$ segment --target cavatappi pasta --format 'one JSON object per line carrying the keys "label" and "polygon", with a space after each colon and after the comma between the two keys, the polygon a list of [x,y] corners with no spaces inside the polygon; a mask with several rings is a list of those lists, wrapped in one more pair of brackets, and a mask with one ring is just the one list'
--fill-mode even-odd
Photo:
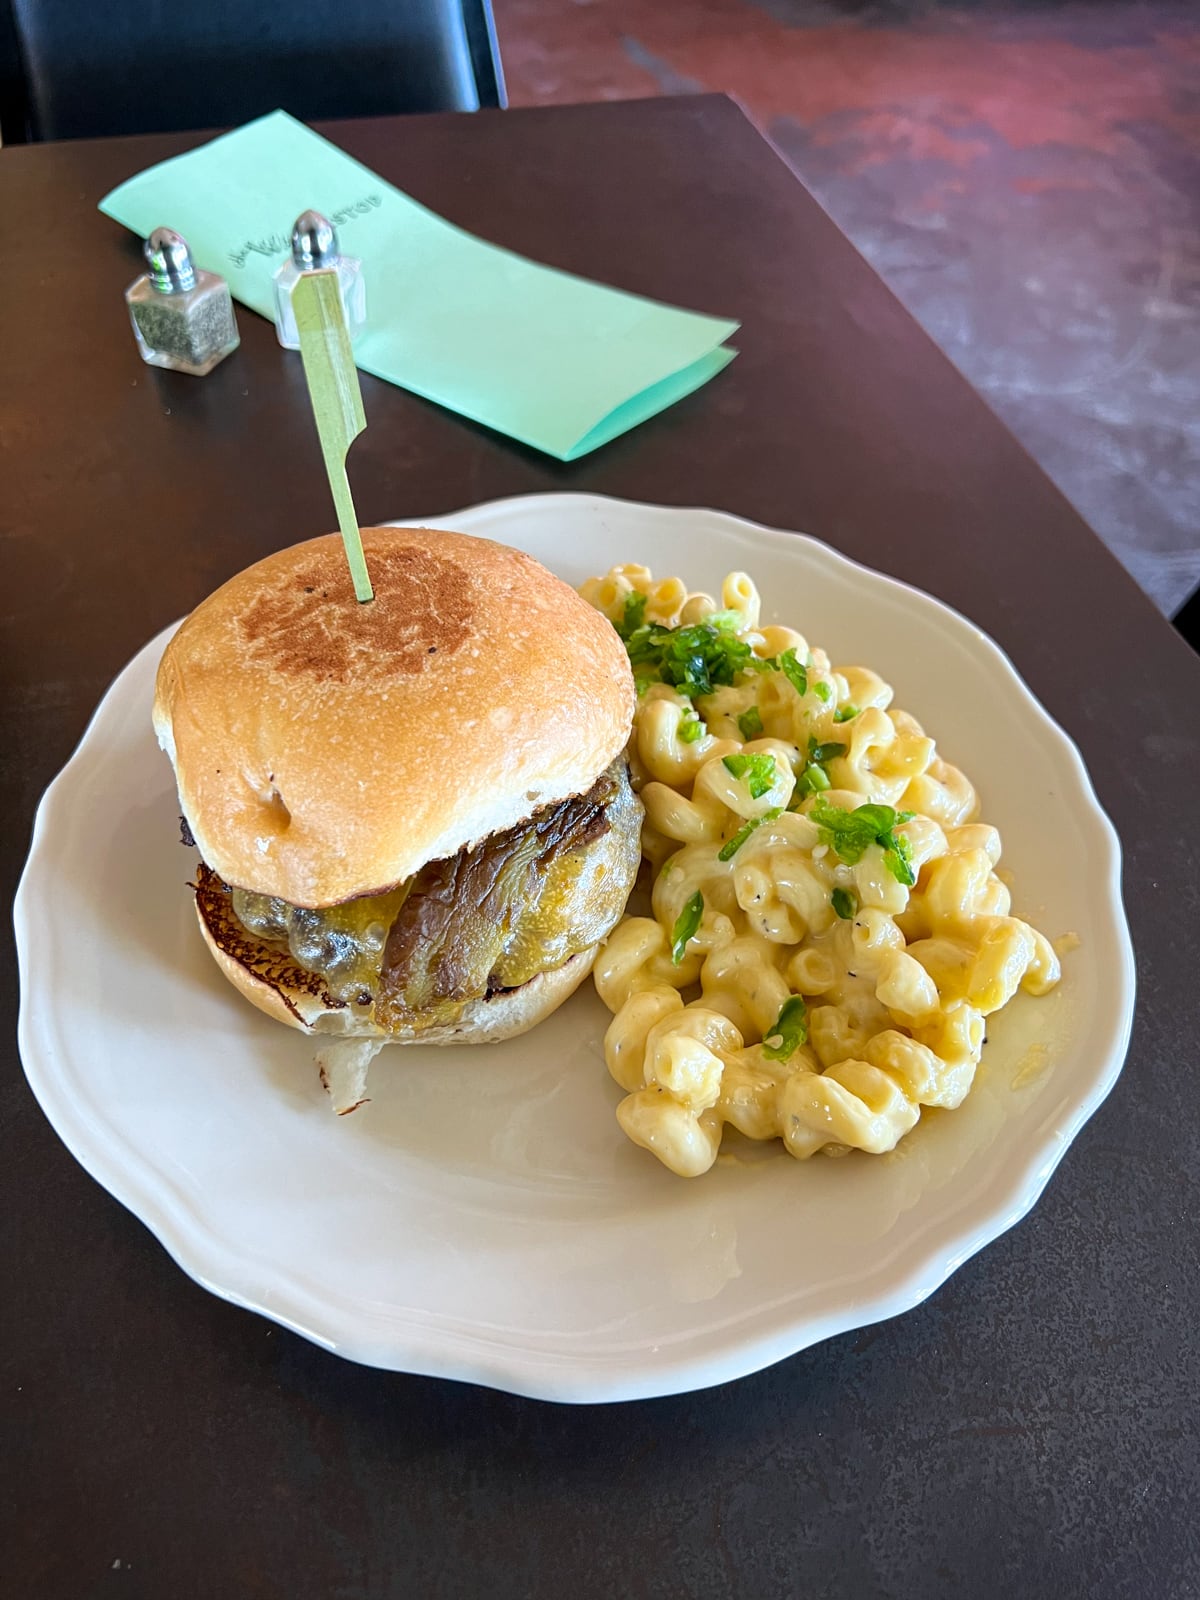
{"label": "cavatappi pasta", "polygon": [[794,629],[761,623],[759,593],[746,573],[729,574],[719,600],[633,564],[586,581],[580,592],[615,624],[626,643],[640,690],[629,759],[645,810],[643,852],[653,877],[652,916],[626,916],[610,936],[595,966],[596,989],[614,1015],[604,1043],[608,1068],[626,1094],[616,1113],[625,1133],[681,1176],[697,1176],[713,1166],[727,1123],[752,1139],[781,1138],[792,1156],[889,1151],[918,1122],[922,1106],[956,1107],[972,1085],[988,1018],[1019,990],[1043,995],[1060,979],[1059,961],[1045,936],[1010,913],[1010,892],[995,871],[1002,847],[997,829],[977,820],[977,796],[965,774],[941,759],[917,720],[892,706],[892,689],[867,667],[838,667]]}

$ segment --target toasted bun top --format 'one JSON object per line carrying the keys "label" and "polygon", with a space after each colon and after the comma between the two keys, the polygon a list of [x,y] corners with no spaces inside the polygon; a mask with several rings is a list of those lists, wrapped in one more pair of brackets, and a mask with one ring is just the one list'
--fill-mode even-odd
{"label": "toasted bun top", "polygon": [[230,884],[315,907],[387,888],[423,866],[585,789],[625,746],[636,698],[624,647],[606,618],[529,555],[490,541],[435,530],[368,528],[361,533],[376,598],[356,603],[340,535],[325,536],[273,554],[231,579],[189,615],[165,650],[157,676],[153,724],[174,764],[182,808],[203,858]]}

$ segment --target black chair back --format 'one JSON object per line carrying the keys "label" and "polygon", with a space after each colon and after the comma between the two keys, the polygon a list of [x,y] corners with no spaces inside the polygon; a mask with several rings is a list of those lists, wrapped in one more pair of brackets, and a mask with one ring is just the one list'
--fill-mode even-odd
{"label": "black chair back", "polygon": [[307,121],[428,110],[469,110],[505,104],[504,85],[490,0],[0,0],[0,136],[8,143],[237,125],[279,106]]}
{"label": "black chair back", "polygon": [[1200,585],[1197,586],[1173,617],[1174,625],[1193,649],[1200,653]]}

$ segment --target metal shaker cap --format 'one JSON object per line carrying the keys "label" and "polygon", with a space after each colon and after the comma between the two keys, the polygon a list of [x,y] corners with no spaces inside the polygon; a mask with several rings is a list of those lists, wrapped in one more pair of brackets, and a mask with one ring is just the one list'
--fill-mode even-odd
{"label": "metal shaker cap", "polygon": [[332,224],[321,213],[309,209],[298,217],[293,227],[291,239],[292,258],[296,267],[303,271],[325,268],[335,265],[339,252],[336,232]]}
{"label": "metal shaker cap", "polygon": [[186,292],[196,285],[195,271],[187,241],[173,229],[160,226],[152,232],[144,243],[143,252],[149,267],[152,286],[161,293]]}

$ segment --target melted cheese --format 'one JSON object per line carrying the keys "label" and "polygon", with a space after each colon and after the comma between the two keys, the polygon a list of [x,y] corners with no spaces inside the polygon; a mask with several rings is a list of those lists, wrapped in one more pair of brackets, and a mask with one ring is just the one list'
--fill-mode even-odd
{"label": "melted cheese", "polygon": [[332,907],[315,910],[294,906],[283,900],[236,888],[232,890],[233,911],[246,929],[267,942],[286,944],[298,966],[321,975],[336,998],[365,1005],[374,1001],[387,935],[409,892],[412,880],[408,880],[384,895],[360,897]]}

